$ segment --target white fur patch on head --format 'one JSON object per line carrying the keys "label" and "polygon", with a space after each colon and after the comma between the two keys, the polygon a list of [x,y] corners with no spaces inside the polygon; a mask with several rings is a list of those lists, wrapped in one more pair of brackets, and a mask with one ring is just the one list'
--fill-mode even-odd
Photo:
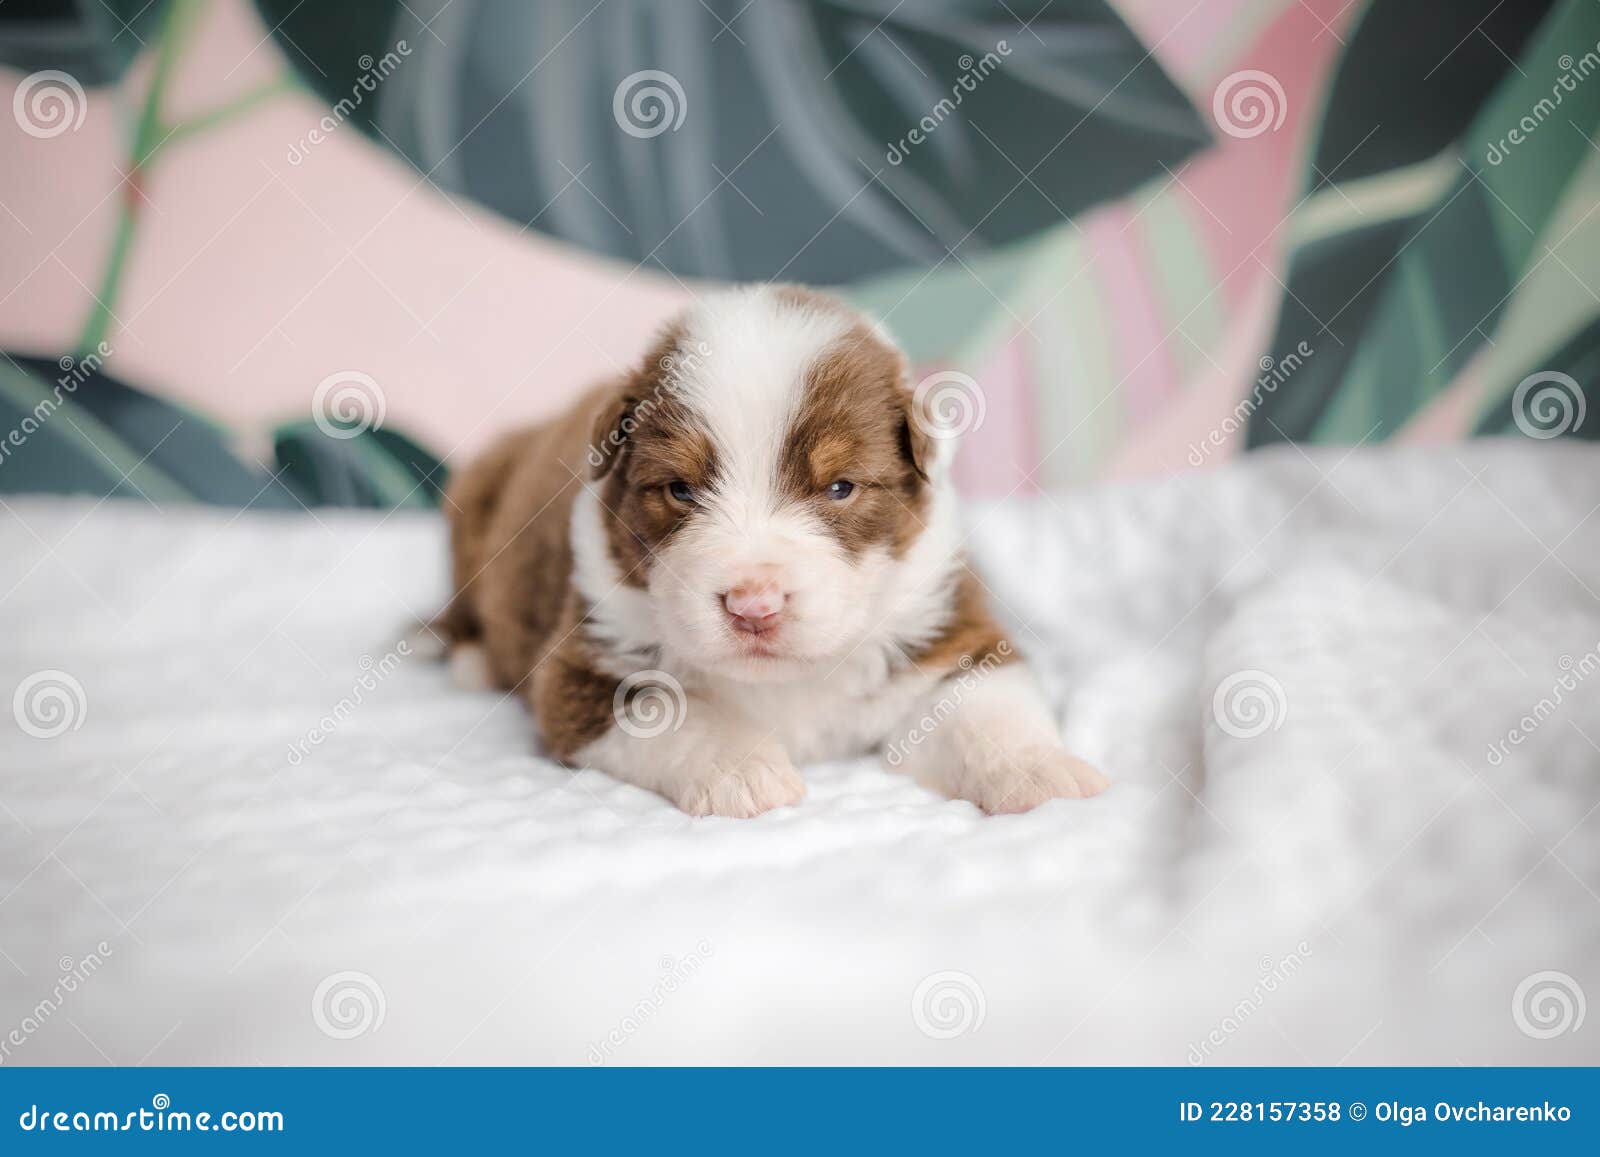
{"label": "white fur patch on head", "polygon": [[803,398],[808,371],[850,328],[853,320],[839,309],[790,297],[769,286],[726,290],[706,297],[685,316],[683,346],[693,354],[673,370],[670,389],[698,415],[715,447],[724,481],[719,488],[754,499],[769,497],[782,444]]}

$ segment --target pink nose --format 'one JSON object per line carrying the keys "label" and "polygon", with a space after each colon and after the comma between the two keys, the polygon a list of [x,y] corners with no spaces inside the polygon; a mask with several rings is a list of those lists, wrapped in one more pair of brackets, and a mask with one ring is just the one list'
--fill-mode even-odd
{"label": "pink nose", "polygon": [[760,571],[748,575],[722,595],[722,601],[735,629],[749,633],[760,634],[774,629],[779,623],[787,597],[775,570],[765,568]]}

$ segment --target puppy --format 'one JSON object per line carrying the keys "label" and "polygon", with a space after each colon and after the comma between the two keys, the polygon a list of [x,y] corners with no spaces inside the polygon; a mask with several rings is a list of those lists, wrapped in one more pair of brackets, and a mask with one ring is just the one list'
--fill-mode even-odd
{"label": "puppy", "polygon": [[1087,797],[1107,786],[1099,772],[1067,753],[1034,680],[985,606],[983,585],[962,561],[955,496],[948,476],[949,432],[914,395],[907,360],[883,330],[829,297],[798,288],[762,286],[709,295],[665,329],[638,369],[587,394],[563,416],[506,437],[454,479],[447,492],[455,593],[434,627],[451,642],[458,669],[480,668],[490,684],[526,697],[548,752],[570,765],[595,768],[660,794],[692,816],[746,817],[800,801],[806,789],[797,765],[874,751],[931,787],[993,813],[1025,811],[1054,798]]}

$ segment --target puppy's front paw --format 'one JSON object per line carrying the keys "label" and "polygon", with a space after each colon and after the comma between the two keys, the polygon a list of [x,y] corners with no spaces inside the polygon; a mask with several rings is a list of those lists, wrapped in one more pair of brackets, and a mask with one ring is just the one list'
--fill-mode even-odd
{"label": "puppy's front paw", "polygon": [[1042,746],[1013,749],[1000,745],[992,745],[970,757],[959,795],[991,814],[1022,813],[1056,798],[1087,798],[1102,792],[1110,783],[1105,776],[1087,763],[1056,747]]}
{"label": "puppy's front paw", "polygon": [[775,808],[799,803],[805,793],[804,780],[782,752],[754,752],[732,766],[715,768],[689,781],[673,800],[681,809],[692,816],[718,816],[734,818],[749,818]]}

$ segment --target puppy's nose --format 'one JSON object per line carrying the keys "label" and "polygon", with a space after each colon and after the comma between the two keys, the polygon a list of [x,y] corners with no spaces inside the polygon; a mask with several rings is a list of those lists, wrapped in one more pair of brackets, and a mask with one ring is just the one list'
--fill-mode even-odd
{"label": "puppy's nose", "polygon": [[781,618],[787,596],[775,569],[765,569],[748,574],[722,595],[722,602],[736,630],[759,634],[776,628]]}

